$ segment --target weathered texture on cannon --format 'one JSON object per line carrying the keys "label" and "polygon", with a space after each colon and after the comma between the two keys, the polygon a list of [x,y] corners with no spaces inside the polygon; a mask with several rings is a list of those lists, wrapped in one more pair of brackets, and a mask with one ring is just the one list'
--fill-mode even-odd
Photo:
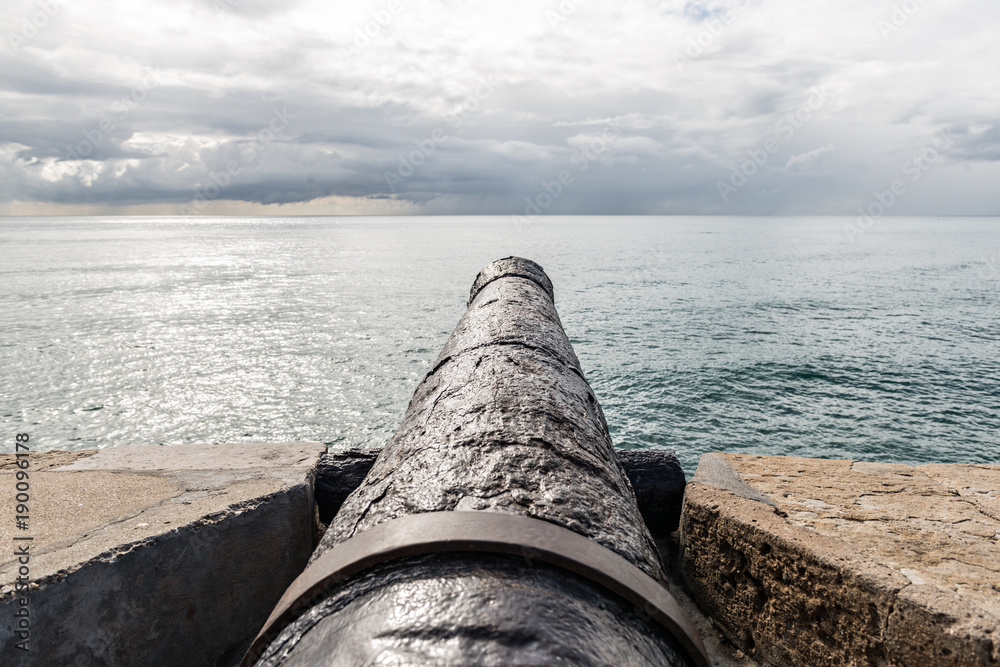
{"label": "weathered texture on cannon", "polygon": [[[616,454],[633,488],[640,512],[654,537],[668,535],[679,527],[686,479],[675,453],[666,449],[641,449],[637,450],[616,450]],[[373,466],[381,449],[369,450],[356,449],[328,452],[321,458],[317,468],[315,495],[321,522],[325,525],[330,523],[345,500],[362,482]]]}
{"label": "weathered texture on cannon", "polygon": [[[473,285],[468,308],[411,401],[399,430],[384,448],[364,481],[344,502],[315,553],[312,561],[350,538],[396,518],[428,512],[487,512],[526,516],[560,526],[598,542],[660,582],[665,575],[654,543],[644,524],[627,477],[615,455],[601,408],[587,383],[554,307],[551,283],[538,264],[509,257],[484,268]],[[641,610],[581,576],[535,560],[526,551],[525,558],[471,553],[439,553],[388,562],[353,577],[288,625],[264,652],[257,665],[295,667],[372,664],[690,665],[676,641]]]}

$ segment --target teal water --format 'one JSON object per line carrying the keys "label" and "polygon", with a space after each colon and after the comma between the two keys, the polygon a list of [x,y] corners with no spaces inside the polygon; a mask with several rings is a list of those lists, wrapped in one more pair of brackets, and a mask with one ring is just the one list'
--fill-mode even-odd
{"label": "teal water", "polygon": [[94,218],[0,219],[0,411],[3,452],[12,450],[14,432],[28,431],[39,450],[182,443],[317,440],[336,448],[381,446],[398,426],[410,397],[464,310],[469,286],[482,265],[512,253],[539,261],[554,281],[558,311],[608,420],[615,446],[675,448],[689,476],[704,451],[728,451],[902,462],[1000,463],[1000,219],[882,219],[851,244],[838,218],[544,218],[524,225],[505,218],[444,218]]}

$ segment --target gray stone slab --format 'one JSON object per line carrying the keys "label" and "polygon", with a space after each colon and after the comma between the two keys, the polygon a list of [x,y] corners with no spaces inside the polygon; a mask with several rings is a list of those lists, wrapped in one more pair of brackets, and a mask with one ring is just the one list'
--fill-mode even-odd
{"label": "gray stone slab", "polygon": [[923,466],[729,454],[703,456],[707,471],[699,470],[687,487],[682,525],[682,570],[694,597],[735,645],[764,665],[808,665],[965,666],[999,664],[1000,652],[1000,524],[993,506],[1000,483],[1000,466]]}
{"label": "gray stone slab", "polygon": [[[316,464],[326,447],[320,443],[284,443],[276,444],[192,445],[165,447],[138,446],[86,452],[33,453],[29,469],[31,489],[29,531],[17,531],[11,521],[0,523],[0,539],[5,546],[0,559],[0,652],[6,665],[220,665],[237,660],[289,583],[300,573],[315,543],[313,485]],[[14,647],[18,640],[13,618],[20,606],[15,584],[20,565],[7,545],[30,535],[30,652],[26,655]],[[13,498],[16,471],[10,454],[0,456],[0,495]]]}
{"label": "gray stone slab", "polygon": [[58,468],[62,472],[80,470],[170,471],[191,470],[230,470],[267,469],[271,473],[286,468],[312,468],[317,464],[316,453],[320,446],[325,453],[325,446],[320,443],[286,442],[285,443],[199,444],[164,446],[138,445],[97,450],[93,455],[81,458]]}

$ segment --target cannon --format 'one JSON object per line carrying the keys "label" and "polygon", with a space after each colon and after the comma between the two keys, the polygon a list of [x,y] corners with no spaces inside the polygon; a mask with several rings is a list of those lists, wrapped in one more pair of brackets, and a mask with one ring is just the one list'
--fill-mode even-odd
{"label": "cannon", "polygon": [[380,453],[361,485],[345,499],[304,571],[285,594],[244,657],[244,667],[304,667],[372,665],[710,665],[697,632],[664,587],[665,574],[656,546],[642,519],[626,474],[616,457],[602,410],[584,375],[554,306],[552,283],[538,264],[511,256],[484,267],[473,283],[466,311],[411,400],[400,427]]}

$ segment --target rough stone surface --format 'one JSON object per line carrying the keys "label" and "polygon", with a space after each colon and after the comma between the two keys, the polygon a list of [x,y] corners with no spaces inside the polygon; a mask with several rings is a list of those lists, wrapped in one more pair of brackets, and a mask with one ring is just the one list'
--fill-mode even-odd
{"label": "rough stone surface", "polygon": [[[653,536],[668,534],[678,529],[685,485],[685,476],[674,453],[668,450],[646,449],[642,450],[617,450],[616,454],[633,488],[641,515]],[[354,450],[325,454],[318,467],[315,493],[321,522],[329,524],[349,494],[357,488],[371,469],[381,449],[368,451]]]}
{"label": "rough stone surface", "polygon": [[682,522],[683,572],[695,598],[736,645],[765,665],[1000,665],[1000,521],[995,516],[996,489],[1000,488],[1000,466],[921,466],[708,453],[687,488]]}
{"label": "rough stone surface", "polygon": [[[433,367],[417,389],[397,433],[382,450],[363,484],[345,500],[313,558],[357,533],[394,518],[421,512],[461,510],[518,514],[549,521],[596,540],[661,581],[664,573],[655,544],[642,521],[630,484],[614,453],[603,415],[555,312],[550,283],[535,263],[508,258],[485,268],[474,284],[468,308]],[[512,558],[494,559],[488,568],[480,556],[440,554],[422,559],[418,565],[395,563],[347,582],[333,597],[290,624],[265,652],[258,664],[294,666],[368,664],[681,665],[672,639],[618,599],[581,582],[567,572]]]}
{"label": "rough stone surface", "polygon": [[[17,534],[30,535],[31,627],[30,653],[25,656],[13,647],[14,583],[19,565],[7,547],[0,556],[0,654],[9,665],[225,665],[237,660],[287,586],[302,569],[313,547],[314,511],[312,487],[316,464],[326,447],[319,443],[156,446],[140,446],[81,452],[32,453],[29,470],[31,489],[29,530]],[[16,467],[11,466],[14,455],[0,455],[0,494],[13,498]],[[12,524],[0,523],[0,541],[13,545]]]}
{"label": "rough stone surface", "polygon": [[[76,461],[96,454],[99,450],[64,451],[58,450],[31,454],[31,470],[40,471],[67,465]],[[15,457],[8,454],[0,454],[0,471],[15,471],[19,469]]]}
{"label": "rough stone surface", "polygon": [[1000,486],[996,472],[997,466],[985,466],[953,464],[934,464],[919,466],[917,469],[967,500],[975,504],[978,510],[994,519],[1000,521]]}

